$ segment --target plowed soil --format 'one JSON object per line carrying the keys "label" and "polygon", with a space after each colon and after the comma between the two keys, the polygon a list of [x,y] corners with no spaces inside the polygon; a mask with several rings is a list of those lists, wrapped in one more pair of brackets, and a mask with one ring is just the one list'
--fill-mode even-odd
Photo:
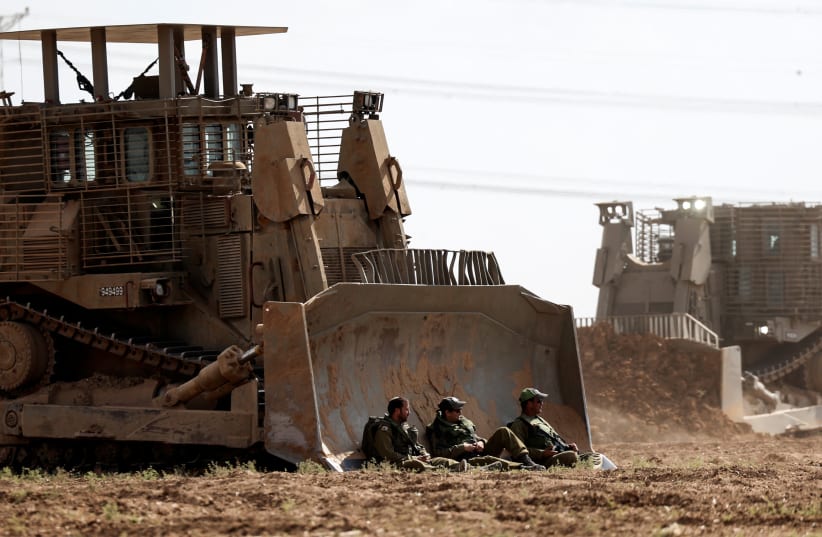
{"label": "plowed soil", "polygon": [[719,367],[716,353],[643,336],[616,337],[604,326],[579,333],[594,445],[619,465],[617,471],[599,472],[581,468],[531,472],[408,473],[382,468],[333,475],[306,464],[298,473],[264,473],[244,468],[217,469],[201,477],[151,472],[110,475],[0,475],[0,535],[154,535],[158,536],[251,535],[398,535],[822,535],[822,435],[777,438],[757,435],[726,419],[719,409],[718,380]]}

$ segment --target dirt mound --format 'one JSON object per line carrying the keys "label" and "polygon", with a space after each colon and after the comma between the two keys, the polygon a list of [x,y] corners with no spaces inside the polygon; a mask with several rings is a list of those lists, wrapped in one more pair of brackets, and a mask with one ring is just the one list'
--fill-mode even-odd
{"label": "dirt mound", "polygon": [[702,438],[724,439],[750,432],[749,426],[731,422],[720,409],[720,380],[721,364],[719,351],[689,342],[663,339],[651,334],[615,334],[610,324],[601,323],[592,327],[578,329],[578,336],[593,442],[622,442],[681,441]]}

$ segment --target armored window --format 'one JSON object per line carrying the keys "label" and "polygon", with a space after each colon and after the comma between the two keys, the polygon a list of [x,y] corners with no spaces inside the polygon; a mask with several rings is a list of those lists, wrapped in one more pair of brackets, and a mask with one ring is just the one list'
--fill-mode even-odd
{"label": "armored window", "polygon": [[94,164],[95,162],[94,177],[95,181],[104,182],[108,179],[113,178],[115,171],[120,159],[117,153],[116,148],[114,131],[106,128],[99,128],[94,130],[93,134],[94,154]]}
{"label": "armored window", "polygon": [[124,129],[123,134],[123,138],[125,158],[125,170],[127,180],[131,182],[143,182],[148,181],[151,167],[150,156],[150,142],[148,129],[144,127],[133,127]]}
{"label": "armored window", "polygon": [[83,131],[79,130],[74,132],[74,146],[76,177],[77,181],[84,181],[93,182],[96,178],[96,161],[95,156],[94,133],[91,129]]}
{"label": "armored window", "polygon": [[55,131],[50,133],[49,139],[50,147],[50,176],[53,185],[60,186],[67,184],[71,181],[71,137],[69,131]]}
{"label": "armored window", "polygon": [[200,136],[200,129],[198,125],[183,125],[183,165],[184,175],[189,176],[200,175],[200,155],[201,151]]}
{"label": "armored window", "polygon": [[747,300],[751,298],[752,292],[752,276],[750,267],[739,267],[737,275],[738,279],[737,284],[737,291],[738,297],[742,300]]}
{"label": "armored window", "polygon": [[248,123],[245,128],[246,137],[247,143],[246,147],[247,149],[247,153],[245,157],[247,167],[249,172],[251,171],[253,164],[254,138],[254,127],[253,123]]}
{"label": "armored window", "polygon": [[225,146],[226,150],[226,160],[231,161],[240,161],[244,160],[242,153],[242,140],[240,126],[237,124],[230,124],[226,126]]}
{"label": "armored window", "polygon": [[63,186],[75,184],[84,181],[94,181],[96,177],[96,170],[94,140],[94,133],[90,130],[58,130],[50,133],[49,138],[50,162],[50,171],[52,186]]}
{"label": "armored window", "polygon": [[781,232],[779,224],[775,222],[765,222],[763,225],[763,235],[764,243],[763,247],[765,255],[779,255],[781,250],[780,240],[781,236]]}
{"label": "armored window", "polygon": [[224,161],[223,142],[223,134],[222,125],[218,124],[212,124],[205,127],[206,168],[208,169],[208,164],[217,161]]}
{"label": "armored window", "polygon": [[784,301],[784,274],[780,271],[772,271],[767,273],[766,284],[766,298],[769,306],[781,306]]}

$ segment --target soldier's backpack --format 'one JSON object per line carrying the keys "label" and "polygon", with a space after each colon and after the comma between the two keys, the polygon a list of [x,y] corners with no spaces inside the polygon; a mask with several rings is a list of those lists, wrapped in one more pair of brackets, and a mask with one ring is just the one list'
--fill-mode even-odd
{"label": "soldier's backpack", "polygon": [[383,417],[370,416],[364,426],[362,436],[360,448],[368,461],[372,459],[376,460],[380,458],[376,452],[374,444],[375,435],[378,428],[383,419]]}

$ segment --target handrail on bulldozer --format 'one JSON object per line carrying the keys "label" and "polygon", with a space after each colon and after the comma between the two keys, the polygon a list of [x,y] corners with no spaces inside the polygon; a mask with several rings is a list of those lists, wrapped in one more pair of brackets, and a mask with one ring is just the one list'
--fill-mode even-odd
{"label": "handrail on bulldozer", "polygon": [[588,317],[575,318],[576,328],[590,327],[600,322],[606,322],[612,325],[617,334],[653,334],[666,339],[682,339],[707,345],[714,348],[719,348],[719,335],[690,314],[682,313],[670,313],[668,314],[650,314],[610,316],[604,318]]}

